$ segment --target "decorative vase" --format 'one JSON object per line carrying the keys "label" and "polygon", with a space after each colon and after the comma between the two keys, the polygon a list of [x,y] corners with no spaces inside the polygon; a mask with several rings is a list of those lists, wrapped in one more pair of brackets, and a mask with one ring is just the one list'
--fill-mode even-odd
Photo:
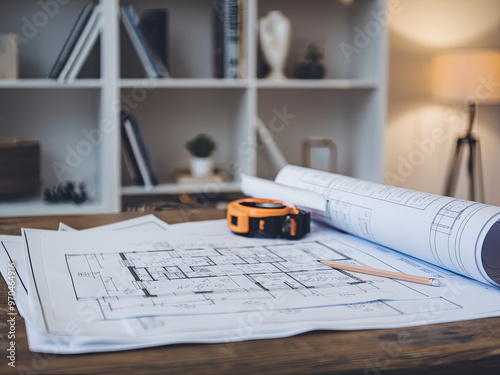
{"label": "decorative vase", "polygon": [[194,177],[206,177],[212,174],[214,167],[214,162],[213,157],[199,157],[191,156],[190,161],[190,165],[191,175]]}
{"label": "decorative vase", "polygon": [[271,11],[260,19],[260,42],[263,54],[270,67],[270,73],[264,78],[269,79],[285,79],[284,70],[289,50],[291,37],[291,24],[289,19],[280,11]]}

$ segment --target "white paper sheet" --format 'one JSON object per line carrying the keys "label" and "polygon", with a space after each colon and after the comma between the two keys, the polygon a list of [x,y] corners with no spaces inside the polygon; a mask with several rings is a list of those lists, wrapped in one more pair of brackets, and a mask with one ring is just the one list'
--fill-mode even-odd
{"label": "white paper sheet", "polygon": [[[81,230],[84,231],[109,230],[122,230],[145,231],[152,231],[157,230],[163,231],[168,230],[169,225],[155,216],[151,214],[131,219],[109,224]],[[58,229],[60,231],[75,231],[75,229],[66,224],[61,222]]]}

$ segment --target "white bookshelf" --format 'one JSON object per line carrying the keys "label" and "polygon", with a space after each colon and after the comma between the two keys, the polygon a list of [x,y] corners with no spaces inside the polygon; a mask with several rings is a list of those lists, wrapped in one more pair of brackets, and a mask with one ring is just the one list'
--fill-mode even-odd
{"label": "white bookshelf", "polygon": [[[64,179],[86,183],[93,201],[79,205],[57,205],[44,203],[40,200],[0,203],[0,216],[115,212],[120,210],[122,197],[129,196],[193,193],[238,191],[239,172],[270,178],[275,175],[264,152],[257,147],[254,125],[259,116],[267,126],[278,111],[286,111],[297,116],[272,137],[290,163],[301,164],[301,142],[308,136],[328,137],[335,141],[339,150],[339,173],[379,182],[383,179],[386,88],[386,24],[348,63],[339,47],[342,42],[353,44],[356,31],[374,20],[373,13],[384,10],[385,0],[355,0],[349,7],[336,0],[244,0],[246,75],[241,79],[214,79],[214,42],[213,33],[214,1],[208,0],[102,0],[104,24],[98,44],[91,53],[77,81],[61,84],[46,77],[80,11],[90,0],[72,0],[60,8],[29,42],[20,46],[20,80],[0,80],[0,138],[14,138],[40,141],[42,153],[41,168],[43,187],[55,185],[59,181],[51,166],[54,161],[65,161],[68,146],[75,149],[89,132],[101,132],[103,136],[93,150]],[[282,81],[270,81],[259,77],[261,62],[258,45],[258,19],[268,11],[281,10],[292,22],[292,43],[285,74],[291,78],[294,65],[301,61],[309,41],[323,46],[326,77],[320,80],[301,80],[292,78]],[[120,6],[131,4],[140,12],[148,8],[165,7],[169,9],[169,33],[170,79],[146,79],[134,50],[117,16]],[[127,176],[122,171],[120,128],[118,106],[119,102],[137,118],[151,154],[160,184],[152,189],[128,185]],[[211,134],[217,141],[215,165],[227,174],[229,180],[214,187],[202,185],[180,185],[173,183],[175,171],[188,167],[188,154],[184,147],[186,141],[202,131]],[[31,17],[42,10],[37,0],[3,0],[0,5],[0,32],[22,32],[20,19]]]}

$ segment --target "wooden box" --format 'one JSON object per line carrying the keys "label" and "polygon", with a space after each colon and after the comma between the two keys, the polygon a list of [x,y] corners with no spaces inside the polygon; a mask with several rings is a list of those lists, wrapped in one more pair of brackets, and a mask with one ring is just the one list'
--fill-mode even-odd
{"label": "wooden box", "polygon": [[26,141],[0,141],[0,199],[13,198],[37,193],[40,187],[40,148],[38,142]]}

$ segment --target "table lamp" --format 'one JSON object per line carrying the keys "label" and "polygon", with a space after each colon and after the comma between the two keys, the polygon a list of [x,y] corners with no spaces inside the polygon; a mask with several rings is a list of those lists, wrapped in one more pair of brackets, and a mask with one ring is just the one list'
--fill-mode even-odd
{"label": "table lamp", "polygon": [[491,49],[461,49],[444,51],[434,56],[432,62],[432,91],[436,97],[448,102],[460,104],[467,104],[469,113],[467,130],[465,135],[457,139],[456,144],[446,182],[445,195],[453,196],[455,192],[461,163],[467,148],[469,152],[467,164],[467,168],[469,183],[469,200],[482,202],[484,199],[484,191],[482,174],[481,157],[478,135],[473,132],[478,105],[492,104],[500,105],[500,51]]}

